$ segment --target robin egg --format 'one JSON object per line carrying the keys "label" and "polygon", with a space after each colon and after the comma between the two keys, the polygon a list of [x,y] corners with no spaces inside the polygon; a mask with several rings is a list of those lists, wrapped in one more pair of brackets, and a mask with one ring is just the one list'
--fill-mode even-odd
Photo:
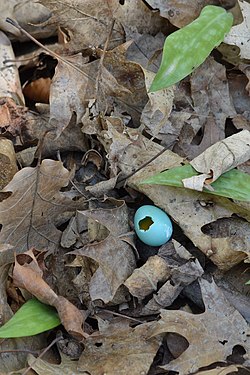
{"label": "robin egg", "polygon": [[173,230],[172,224],[170,219],[166,213],[162,210],[154,206],[150,205],[144,205],[139,208],[136,212],[134,218],[134,225],[135,231],[140,240],[146,244],[152,246],[160,246],[166,243],[171,237]]}

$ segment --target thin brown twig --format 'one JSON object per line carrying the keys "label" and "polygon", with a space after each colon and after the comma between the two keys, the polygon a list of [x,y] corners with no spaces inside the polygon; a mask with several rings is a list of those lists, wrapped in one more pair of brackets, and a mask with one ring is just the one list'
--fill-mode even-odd
{"label": "thin brown twig", "polygon": [[99,309],[100,310],[96,312],[98,315],[98,312],[105,312],[111,314],[113,314],[115,316],[122,317],[129,320],[133,321],[137,323],[143,324],[144,322],[138,319],[131,317],[128,316],[120,313],[115,312],[111,310],[105,309],[100,307]]}
{"label": "thin brown twig", "polygon": [[149,160],[142,165],[137,169],[129,174],[127,176],[120,179],[119,178],[118,176],[117,184],[119,184],[124,181],[131,177],[138,172],[144,168],[149,164],[159,157],[160,156],[166,151],[169,150],[164,148],[162,150]]}
{"label": "thin brown twig", "polygon": [[22,375],[26,375],[32,368],[37,361],[37,360],[42,358],[47,351],[57,342],[63,338],[64,337],[60,336],[56,338],[40,353],[40,354],[32,363],[22,374]]}
{"label": "thin brown twig", "polygon": [[108,46],[112,33],[115,22],[115,20],[113,19],[111,24],[109,32],[107,38],[105,42],[104,48],[100,59],[97,76],[96,81],[96,87],[95,85],[96,93],[96,97],[98,96],[98,92],[100,88],[100,80],[103,64],[104,59],[106,51],[107,51]]}
{"label": "thin brown twig", "polygon": [[82,70],[72,63],[61,56],[55,52],[51,50],[45,46],[36,39],[29,33],[24,29],[15,21],[8,17],[6,18],[6,22],[11,24],[11,25],[15,27],[19,30],[31,40],[41,48],[45,50],[47,52],[52,56],[66,64],[76,70],[89,79],[94,82],[95,82],[95,79]]}

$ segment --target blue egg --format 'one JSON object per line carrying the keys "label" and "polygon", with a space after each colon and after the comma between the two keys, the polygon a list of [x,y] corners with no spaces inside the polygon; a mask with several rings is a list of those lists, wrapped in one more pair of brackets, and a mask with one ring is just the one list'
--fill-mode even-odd
{"label": "blue egg", "polygon": [[173,230],[172,224],[170,219],[166,213],[162,210],[154,206],[150,205],[144,205],[139,208],[136,212],[134,218],[134,225],[135,231],[137,235],[141,241],[148,245],[155,246],[160,246],[166,243],[170,238],[172,234]]}

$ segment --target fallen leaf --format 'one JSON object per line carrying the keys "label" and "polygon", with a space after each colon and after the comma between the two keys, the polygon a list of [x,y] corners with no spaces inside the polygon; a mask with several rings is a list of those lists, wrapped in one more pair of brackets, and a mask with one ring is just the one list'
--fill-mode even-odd
{"label": "fallen leaf", "polygon": [[[250,133],[248,130],[244,130],[227,138],[213,145],[207,149],[201,154],[191,161],[190,163],[194,169],[202,174],[199,177],[199,185],[195,183],[195,190],[201,191],[204,184],[207,179],[209,183],[216,181],[216,179],[224,173],[236,167],[240,164],[250,159]],[[192,183],[193,177],[183,180],[184,187],[188,187],[188,183]]]}
{"label": "fallen leaf", "polygon": [[250,31],[250,21],[249,23],[250,15],[250,6],[249,2],[245,1],[238,1],[239,5],[241,9],[243,17],[243,22],[238,25],[233,26],[231,30],[226,36],[224,40],[224,42],[229,44],[238,46],[240,49],[240,55],[241,59],[250,59],[250,44],[248,36]]}
{"label": "fallen leaf", "polygon": [[161,0],[145,0],[153,9],[159,9],[161,17],[167,18],[175,27],[181,28],[185,26],[191,22],[200,15],[200,11],[207,5],[212,3],[207,0],[203,0],[198,2],[194,0],[189,1],[188,8],[185,0],[171,0],[167,1]]}
{"label": "fallen leaf", "polygon": [[164,370],[176,371],[181,375],[191,374],[197,371],[198,369],[226,359],[232,352],[234,346],[240,345],[245,349],[246,353],[244,357],[246,361],[249,359],[250,349],[250,341],[248,335],[248,326],[246,322],[238,312],[228,302],[221,291],[214,282],[210,283],[208,281],[201,279],[200,283],[203,299],[206,309],[204,313],[196,315],[180,311],[161,310],[161,320],[155,323],[152,329],[152,336],[168,332],[177,333],[183,336],[187,339],[189,346],[185,352],[168,364],[163,366]]}
{"label": "fallen leaf", "polygon": [[[12,62],[15,61],[15,57],[10,40],[8,38],[1,30],[0,33],[0,65],[5,68],[0,71],[0,97],[3,98],[7,97],[13,99],[17,104],[22,105],[24,104],[24,98],[22,93],[18,70],[16,64]],[[0,26],[2,23],[2,15],[1,13]],[[10,27],[12,30],[12,25],[8,24]],[[18,30],[16,35],[20,33]],[[7,59],[11,62],[6,62]],[[5,11],[2,8],[1,11]],[[9,2],[7,7],[9,6]]]}
{"label": "fallen leaf", "polygon": [[244,369],[244,367],[240,365],[229,365],[231,366],[221,367],[217,367],[214,369],[209,370],[205,371],[201,371],[197,372],[197,375],[224,375],[237,372],[239,371],[237,370]]}
{"label": "fallen leaf", "polygon": [[101,375],[105,373],[111,375],[126,375],[133,371],[133,375],[139,375],[147,373],[153,361],[153,360],[162,340],[148,339],[148,335],[150,331],[151,323],[144,323],[134,328],[130,328],[127,322],[119,322],[119,320],[110,324],[106,323],[106,328],[100,330],[100,335],[94,335],[89,337],[86,341],[86,348],[79,361],[78,369],[91,373],[93,375]]}
{"label": "fallen leaf", "polygon": [[166,281],[170,275],[170,271],[169,267],[165,261],[165,260],[160,257],[156,255],[155,256],[149,257],[145,264],[141,267],[135,269],[130,277],[125,281],[124,285],[128,288],[130,293],[134,296],[140,299],[144,298],[148,295],[157,290],[157,284]]}
{"label": "fallen leaf", "polygon": [[[2,191],[5,192],[12,192],[11,196],[0,203],[0,221],[3,227],[0,234],[0,242],[10,244],[14,246],[16,251],[20,253],[32,247],[39,249],[45,248],[52,250],[59,244],[61,233],[56,227],[67,220],[67,215],[70,217],[77,207],[81,207],[83,205],[69,199],[65,193],[60,192],[61,188],[67,186],[69,179],[69,171],[63,167],[62,162],[47,159],[42,161],[41,165],[34,168],[28,167],[24,168],[15,174],[12,180]],[[63,213],[66,217],[62,217]]]}
{"label": "fallen leaf", "polygon": [[0,141],[0,168],[1,172],[0,179],[0,190],[2,190],[11,180],[17,171],[17,166],[14,147],[13,148],[13,143],[9,140],[5,138],[1,138]]}
{"label": "fallen leaf", "polygon": [[189,252],[175,240],[172,240],[160,248],[158,255],[163,258],[169,269],[169,278],[159,289],[146,304],[146,305],[142,307],[141,314],[144,315],[149,315],[159,313],[161,309],[170,306],[179,295],[184,288],[194,282],[197,278],[201,277],[204,272],[198,260],[194,260]]}
{"label": "fallen leaf", "polygon": [[111,301],[118,289],[131,274],[135,267],[135,259],[133,251],[130,245],[124,240],[124,236],[129,230],[126,204],[120,201],[116,202],[113,199],[113,204],[116,204],[116,208],[87,210],[80,212],[88,218],[93,220],[106,229],[106,237],[99,242],[90,243],[83,247],[69,253],[72,254],[91,258],[98,263],[99,267],[94,274],[90,282],[89,291],[92,301],[97,300],[101,300],[107,303]]}
{"label": "fallen leaf", "polygon": [[[17,371],[25,366],[27,354],[22,350],[40,350],[46,346],[46,340],[45,335],[41,334],[36,336],[23,338],[19,338],[6,340],[0,340],[0,375],[3,370],[3,375],[7,375],[12,371]],[[6,286],[9,270],[10,266],[5,264],[0,266],[0,307],[1,325],[8,321],[14,315],[7,301]]]}
{"label": "fallen leaf", "polygon": [[86,336],[82,329],[84,318],[83,314],[70,302],[66,298],[57,295],[43,279],[40,270],[34,269],[31,265],[27,263],[23,265],[19,264],[18,259],[19,256],[17,256],[14,267],[13,272],[13,280],[16,287],[22,288],[26,290],[36,297],[40,301],[48,305],[54,306],[57,310],[60,319],[66,330],[75,337],[82,340]]}
{"label": "fallen leaf", "polygon": [[[153,93],[152,92],[148,92],[149,99],[142,112],[141,117],[141,124],[146,127],[147,132],[154,137],[156,137],[166,123],[169,116],[172,110],[173,104],[174,95],[174,91],[172,87]],[[145,69],[143,69],[144,74],[145,78],[145,82],[147,90],[149,90],[150,86],[155,74]]]}

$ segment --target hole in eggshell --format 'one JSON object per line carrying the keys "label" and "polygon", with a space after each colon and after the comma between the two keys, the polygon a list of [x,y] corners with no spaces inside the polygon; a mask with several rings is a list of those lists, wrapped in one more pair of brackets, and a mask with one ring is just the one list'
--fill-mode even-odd
{"label": "hole in eggshell", "polygon": [[154,223],[151,217],[147,216],[146,217],[139,221],[139,226],[140,230],[144,230],[145,231],[149,230],[150,226]]}

